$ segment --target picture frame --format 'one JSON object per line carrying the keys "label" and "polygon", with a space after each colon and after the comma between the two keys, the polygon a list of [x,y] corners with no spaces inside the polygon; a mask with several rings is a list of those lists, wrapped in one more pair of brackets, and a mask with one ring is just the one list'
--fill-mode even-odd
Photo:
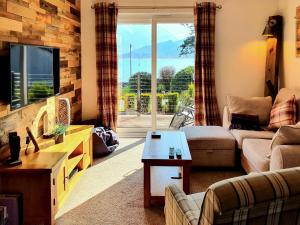
{"label": "picture frame", "polygon": [[300,7],[299,5],[296,9],[296,18],[295,16],[296,22],[296,41],[295,45],[296,53],[296,57],[300,57]]}

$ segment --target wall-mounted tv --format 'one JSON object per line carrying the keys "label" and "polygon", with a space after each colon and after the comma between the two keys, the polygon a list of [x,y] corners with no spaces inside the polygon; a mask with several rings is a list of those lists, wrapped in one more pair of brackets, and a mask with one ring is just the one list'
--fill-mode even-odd
{"label": "wall-mounted tv", "polygon": [[46,99],[59,93],[60,67],[60,52],[58,48],[54,48],[42,46],[15,44],[10,44],[7,59],[5,64],[0,66],[9,66],[6,68],[7,74],[3,74],[7,84],[6,93],[6,97],[10,104],[11,110],[15,110],[27,105]]}

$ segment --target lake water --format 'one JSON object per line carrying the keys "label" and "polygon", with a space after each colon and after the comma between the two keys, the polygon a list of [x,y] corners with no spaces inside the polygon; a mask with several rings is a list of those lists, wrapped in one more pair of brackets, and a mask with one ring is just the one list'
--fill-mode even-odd
{"label": "lake water", "polygon": [[[157,76],[159,76],[159,72],[162,67],[169,66],[173,66],[177,72],[189,66],[193,66],[194,64],[194,58],[158,58],[157,63]],[[146,72],[151,73],[151,58],[144,58],[140,59],[136,58],[132,58],[132,75],[138,72]],[[130,74],[130,59],[128,58],[119,58],[118,62],[119,82],[126,82],[129,80]]]}

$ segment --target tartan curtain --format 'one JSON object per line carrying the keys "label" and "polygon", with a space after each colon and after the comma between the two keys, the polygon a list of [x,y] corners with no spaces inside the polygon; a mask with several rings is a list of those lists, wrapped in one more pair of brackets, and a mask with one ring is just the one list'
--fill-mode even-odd
{"label": "tartan curtain", "polygon": [[221,125],[220,113],[219,112],[216,94],[215,81],[215,29],[216,4],[211,2],[203,2],[196,5],[194,10],[195,28],[195,98],[195,125],[200,125],[204,126],[213,125]]}
{"label": "tartan curtain", "polygon": [[117,21],[118,9],[116,5],[105,2],[100,2],[95,5],[96,31],[96,62],[97,68],[98,104],[98,118],[103,126],[112,128],[114,130],[116,129],[117,121],[117,95],[118,87],[117,52],[116,34],[117,26]]}

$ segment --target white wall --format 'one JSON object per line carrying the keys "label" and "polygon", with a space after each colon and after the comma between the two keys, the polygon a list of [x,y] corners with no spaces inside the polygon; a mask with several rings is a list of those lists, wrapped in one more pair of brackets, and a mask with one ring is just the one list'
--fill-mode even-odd
{"label": "white wall", "polygon": [[[216,0],[215,2],[222,5],[223,8],[217,12],[216,43],[216,85],[220,109],[221,111],[225,103],[225,97],[227,94],[243,96],[262,96],[264,88],[265,63],[266,49],[265,40],[261,35],[267,20],[270,15],[274,15],[278,7],[278,0],[253,0],[249,1],[233,0]],[[83,0],[81,9],[82,17],[82,81],[83,119],[88,119],[96,117],[97,107],[96,96],[97,98],[96,83],[95,49],[94,16],[94,12],[89,8],[94,0]],[[194,5],[194,0],[179,1],[165,0],[146,0],[142,1],[132,0],[119,0],[119,5],[148,5],[152,6],[163,5]]]}
{"label": "white wall", "polygon": [[82,42],[81,49],[82,58],[81,56],[82,74],[82,120],[92,119],[97,117],[97,100],[96,67],[96,52],[95,29],[95,11],[91,7],[93,0],[82,0],[81,3],[81,44]]}
{"label": "white wall", "polygon": [[293,89],[297,89],[300,90],[300,58],[296,58],[296,44],[295,46],[296,38],[296,22],[295,18],[296,14],[296,7],[300,5],[300,0],[279,0],[279,14],[284,17],[284,39],[283,48],[284,46],[283,53],[283,63],[282,67],[281,80],[282,81],[281,86]]}

